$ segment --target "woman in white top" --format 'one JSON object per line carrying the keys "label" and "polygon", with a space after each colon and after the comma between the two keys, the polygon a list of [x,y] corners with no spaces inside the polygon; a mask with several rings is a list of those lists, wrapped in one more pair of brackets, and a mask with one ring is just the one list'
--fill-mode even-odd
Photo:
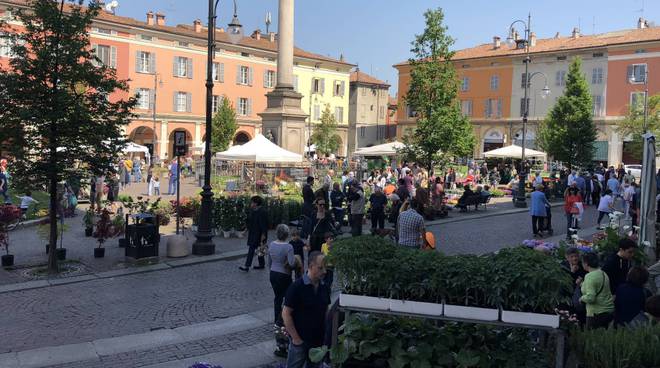
{"label": "woman in white top", "polygon": [[599,228],[600,227],[600,223],[603,217],[608,215],[612,212],[613,208],[613,201],[612,192],[610,189],[606,189],[603,196],[600,200],[598,207],[599,214],[597,222]]}

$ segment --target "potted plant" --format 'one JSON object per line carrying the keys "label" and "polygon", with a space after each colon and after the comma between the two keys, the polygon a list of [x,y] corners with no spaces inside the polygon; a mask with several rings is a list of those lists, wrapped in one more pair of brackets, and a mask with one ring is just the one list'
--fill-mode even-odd
{"label": "potted plant", "polygon": [[[64,224],[60,221],[57,221],[57,233],[59,234],[60,246],[56,250],[57,259],[61,261],[66,259],[66,248],[63,247],[63,233],[68,230],[68,225]],[[47,254],[49,251],[49,245],[48,243],[50,239],[50,224],[48,223],[37,226],[37,233],[41,239],[46,242],[45,248]]]}
{"label": "potted plant", "polygon": [[9,242],[7,224],[12,222],[19,218],[21,215],[20,209],[13,205],[2,205],[0,208],[0,247],[5,247],[6,254],[2,255],[1,259],[1,263],[2,267],[9,267],[14,265],[14,255],[9,254]]}
{"label": "potted plant", "polygon": [[571,279],[554,258],[535,250],[524,247],[501,249],[496,256],[491,257],[495,276],[493,282],[499,289],[500,300],[502,308],[501,321],[509,323],[518,323],[526,325],[535,325],[558,328],[560,321],[560,317],[555,311],[559,304],[569,304],[570,300],[567,296],[571,295]]}
{"label": "potted plant", "polygon": [[85,236],[87,237],[91,237],[93,233],[93,229],[95,220],[95,214],[93,210],[90,206],[85,213],[82,220],[85,227]]}
{"label": "potted plant", "polygon": [[233,200],[229,198],[225,198],[222,203],[220,210],[221,211],[220,218],[220,228],[222,231],[223,237],[228,238],[231,236],[231,229],[234,223],[234,217],[235,211],[233,207]]}
{"label": "potted plant", "polygon": [[238,238],[244,238],[246,234],[247,230],[247,215],[246,200],[243,196],[236,199],[235,215],[233,217],[234,227],[236,234]]}
{"label": "potted plant", "polygon": [[105,248],[103,248],[103,245],[106,240],[114,235],[112,222],[109,210],[105,208],[101,212],[99,220],[96,225],[96,230],[93,235],[97,239],[98,243],[98,247],[94,248],[94,258],[100,258],[104,257],[105,253]]}

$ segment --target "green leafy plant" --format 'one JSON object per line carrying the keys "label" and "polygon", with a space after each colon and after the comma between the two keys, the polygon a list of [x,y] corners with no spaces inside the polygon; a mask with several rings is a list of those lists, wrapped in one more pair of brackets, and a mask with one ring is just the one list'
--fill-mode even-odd
{"label": "green leafy plant", "polygon": [[575,350],[580,361],[585,367],[616,368],[648,368],[660,366],[660,325],[647,324],[648,325],[631,328],[587,330],[574,329],[571,334],[571,345]]}
{"label": "green leafy plant", "polygon": [[91,207],[91,205],[85,212],[85,213],[82,219],[83,223],[84,224],[86,228],[93,228],[95,221],[95,213]]}
{"label": "green leafy plant", "polygon": [[439,325],[429,321],[409,318],[384,317],[380,318],[363,314],[352,314],[340,328],[341,334],[336,345],[329,349],[325,346],[311,350],[309,356],[312,361],[319,362],[328,354],[332,363],[340,367],[349,362],[362,362],[374,367],[410,368],[415,367],[469,367],[498,368],[505,367],[518,368],[523,367],[536,368],[549,366],[549,359],[542,346],[534,345],[524,329],[499,328],[482,325],[451,323]]}

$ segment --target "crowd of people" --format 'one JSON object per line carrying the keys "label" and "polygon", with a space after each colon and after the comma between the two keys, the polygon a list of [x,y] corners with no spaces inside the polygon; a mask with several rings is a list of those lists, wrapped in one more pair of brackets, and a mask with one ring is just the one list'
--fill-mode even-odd
{"label": "crowd of people", "polygon": [[[561,264],[572,277],[574,284],[572,303],[569,308],[575,313],[580,324],[590,329],[616,327],[634,327],[645,323],[650,320],[660,320],[660,295],[653,296],[652,291],[645,286],[655,287],[655,282],[648,283],[650,275],[649,270],[641,266],[632,266],[632,262],[637,246],[633,240],[624,237],[619,243],[617,251],[609,256],[603,263],[595,252],[584,253],[581,258],[578,248],[569,248],[566,252],[566,260]],[[660,262],[652,267],[654,279],[660,273]]]}
{"label": "crowd of people", "polygon": [[[566,218],[566,232],[568,240],[579,226],[586,206],[591,205],[597,208],[598,214],[597,223],[600,229],[603,219],[609,222],[609,215],[617,208],[621,209],[626,220],[630,220],[632,225],[638,225],[641,194],[641,187],[630,171],[626,172],[621,165],[618,170],[611,166],[606,169],[601,164],[594,171],[579,173],[575,170],[569,171],[564,171],[560,174],[559,185],[565,188],[563,195],[564,201],[564,211]],[[547,233],[552,234],[551,215],[547,184],[539,182],[531,196],[530,214],[532,218],[532,228],[534,236],[540,237]],[[656,186],[660,190],[660,169],[656,179]],[[535,176],[540,178],[540,172]]]}

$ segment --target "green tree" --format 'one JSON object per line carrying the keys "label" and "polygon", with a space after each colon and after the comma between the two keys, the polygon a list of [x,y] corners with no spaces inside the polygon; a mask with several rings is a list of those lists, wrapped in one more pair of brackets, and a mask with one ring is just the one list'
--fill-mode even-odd
{"label": "green tree", "polygon": [[236,113],[232,104],[226,96],[223,96],[222,100],[222,104],[218,109],[217,113],[214,116],[212,122],[212,152],[221,152],[228,149],[231,142],[238,127],[236,120]]}
{"label": "green tree", "polygon": [[328,103],[322,113],[320,124],[315,126],[310,140],[316,147],[316,152],[326,156],[338,151],[341,139],[336,133],[337,127],[337,123],[335,117],[330,110],[330,106]]}
{"label": "green tree", "polygon": [[[641,98],[636,101],[635,106],[629,106],[629,110],[624,120],[620,122],[617,129],[618,133],[625,137],[629,137],[633,140],[625,145],[626,154],[636,159],[641,161],[643,150],[643,141],[642,136],[644,133],[644,100]],[[649,96],[648,101],[648,107],[647,130],[657,137],[660,133],[660,94]]]}
{"label": "green tree", "polygon": [[90,45],[89,34],[93,19],[99,14],[100,6],[95,0],[84,8],[81,0],[67,4],[50,0],[30,0],[28,10],[14,9],[16,15],[25,27],[24,32],[16,33],[7,23],[0,26],[10,44],[13,57],[9,62],[9,67],[0,71],[0,134],[1,151],[9,152],[14,180],[28,187],[47,187],[50,197],[49,273],[57,272],[56,248],[57,238],[58,188],[59,181],[95,174],[112,172],[112,164],[125,141],[122,129],[129,121],[136,98],[125,100],[111,95],[116,92],[128,92],[127,83],[117,80],[115,70],[102,64],[94,55]]}
{"label": "green tree", "polygon": [[443,169],[453,157],[471,155],[475,140],[470,121],[462,115],[458,95],[458,79],[451,59],[455,53],[449,50],[455,41],[447,33],[447,27],[443,26],[444,15],[441,8],[425,11],[426,26],[424,32],[416,37],[411,50],[414,56],[409,61],[411,68],[410,86],[405,98],[407,105],[418,114],[417,128],[403,139],[407,146],[402,152],[407,159],[416,162],[430,171],[437,164]]}
{"label": "green tree", "polygon": [[542,149],[556,160],[564,162],[570,168],[577,167],[586,168],[593,164],[594,148],[593,144],[597,136],[597,132],[593,120],[592,98],[589,87],[581,68],[582,63],[580,58],[576,57],[569,67],[564,94],[558,100],[539,127],[538,138],[538,144]]}

